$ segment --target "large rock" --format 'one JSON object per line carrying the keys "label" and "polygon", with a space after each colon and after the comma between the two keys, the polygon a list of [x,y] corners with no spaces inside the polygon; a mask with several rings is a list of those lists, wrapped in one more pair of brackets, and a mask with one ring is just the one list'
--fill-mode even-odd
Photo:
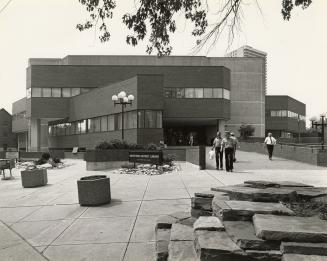
{"label": "large rock", "polygon": [[282,261],[327,261],[327,257],[325,256],[310,255],[306,255],[288,254],[284,254],[282,258]]}
{"label": "large rock", "polygon": [[281,249],[282,253],[287,254],[293,254],[312,255],[318,255],[327,256],[327,243],[310,243],[290,242],[282,242],[281,247]]}
{"label": "large rock", "polygon": [[192,217],[197,218],[199,218],[201,216],[212,216],[212,211],[207,211],[199,209],[195,209],[193,208],[192,207],[191,212]]}
{"label": "large rock", "polygon": [[282,253],[279,251],[267,251],[251,250],[247,250],[246,253],[246,255],[254,260],[261,261],[281,261],[282,257]]}
{"label": "large rock", "polygon": [[155,252],[155,260],[158,261],[167,261],[169,252],[169,241],[156,241]]}
{"label": "large rock", "polygon": [[198,230],[202,230],[219,231],[223,231],[225,230],[224,226],[220,220],[216,217],[210,216],[211,217],[200,216],[194,224],[193,229],[194,227],[194,231]]}
{"label": "large rock", "polygon": [[252,216],[257,213],[260,214],[265,214],[286,215],[294,215],[293,211],[292,211],[283,205],[279,203],[264,203],[260,202],[240,201],[215,201],[214,199],[213,206],[213,215],[218,217],[225,221],[243,221],[252,220]]}
{"label": "large rock", "polygon": [[168,261],[180,261],[184,260],[191,261],[198,261],[198,259],[194,249],[193,241],[170,241],[169,246],[169,252]]}
{"label": "large rock", "polygon": [[245,181],[244,184],[254,188],[264,188],[273,187],[277,188],[284,187],[313,187],[313,186],[301,183],[294,182],[290,181],[271,181],[253,180],[248,180],[250,181]]}
{"label": "large rock", "polygon": [[195,247],[197,254],[201,261],[217,260],[232,261],[241,261],[248,260],[244,255],[244,253],[229,237],[226,232],[222,231],[209,231],[199,230],[195,232]]}
{"label": "large rock", "polygon": [[236,185],[232,186],[219,187],[211,188],[211,190],[216,191],[227,193],[231,200],[242,200],[260,202],[270,202],[291,201],[296,201],[297,197],[296,191],[292,188],[268,188],[264,189],[254,188],[248,186],[242,185]]}
{"label": "large rock", "polygon": [[267,215],[255,214],[253,217],[253,221],[256,234],[258,237],[267,240],[289,241],[298,242],[319,242],[323,243],[327,242],[327,222],[318,218],[306,217],[285,216]]}
{"label": "large rock", "polygon": [[191,207],[195,209],[199,209],[207,211],[212,211],[212,202],[213,198],[197,197],[192,197],[191,200]]}
{"label": "large rock", "polygon": [[194,236],[193,227],[177,223],[176,223],[172,225],[170,236],[170,241],[192,241],[194,240]]}
{"label": "large rock", "polygon": [[263,240],[259,238],[255,235],[255,231],[252,222],[246,221],[225,221],[224,223],[225,229],[227,233],[234,242],[241,248],[245,250],[260,250],[264,251],[271,250],[280,250],[280,241],[273,241]]}
{"label": "large rock", "polygon": [[173,226],[171,225],[177,221],[177,218],[167,215],[163,216],[162,216],[157,219],[156,224],[156,229],[159,228],[167,228],[169,229]]}

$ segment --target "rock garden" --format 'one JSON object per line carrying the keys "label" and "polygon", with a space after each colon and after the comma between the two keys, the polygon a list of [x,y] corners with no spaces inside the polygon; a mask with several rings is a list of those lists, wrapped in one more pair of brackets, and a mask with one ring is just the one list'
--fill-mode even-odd
{"label": "rock garden", "polygon": [[327,193],[327,187],[313,187],[302,183],[288,182],[247,181],[242,184],[232,186],[216,187],[205,193],[195,193],[191,200],[191,212],[179,212],[160,217],[155,224],[156,254],[156,260],[164,261],[164,260],[239,261],[259,260],[264,261],[314,261],[327,260],[327,223],[326,219]]}
{"label": "rock garden", "polygon": [[35,161],[25,161],[17,162],[16,164],[16,168],[19,169],[25,170],[44,169],[57,169],[64,168],[65,166],[65,164],[58,158],[51,158],[50,154],[47,152],[46,152],[42,154],[41,158]]}

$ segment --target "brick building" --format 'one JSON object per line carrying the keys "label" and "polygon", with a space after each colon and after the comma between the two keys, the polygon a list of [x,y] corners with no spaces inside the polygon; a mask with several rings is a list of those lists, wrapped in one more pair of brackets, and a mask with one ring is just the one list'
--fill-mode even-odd
{"label": "brick building", "polygon": [[263,59],[255,57],[191,57],[175,56],[158,58],[154,56],[68,56],[62,59],[30,59],[27,71],[26,98],[14,103],[15,113],[25,113],[25,117],[15,123],[14,132],[21,132],[20,144],[27,143],[28,150],[46,150],[50,148],[71,148],[75,146],[91,148],[100,141],[121,137],[122,120],[120,107],[113,104],[111,97],[121,91],[135,95],[135,100],[132,105],[126,107],[124,124],[125,138],[128,142],[144,144],[163,140],[170,145],[186,145],[191,132],[197,144],[208,144],[218,129],[222,131],[226,129],[236,132],[241,124],[250,124],[255,127],[255,136],[263,137],[265,133],[265,73],[263,69]]}
{"label": "brick building", "polygon": [[17,141],[16,136],[17,135],[12,132],[12,117],[4,108],[0,109],[0,150],[2,151],[6,151],[8,150],[17,148]]}
{"label": "brick building", "polygon": [[306,105],[303,103],[291,97],[283,95],[270,95],[266,97],[266,133],[271,132],[275,137],[288,138],[297,138],[299,133],[303,133],[306,129],[305,119],[306,115]]}

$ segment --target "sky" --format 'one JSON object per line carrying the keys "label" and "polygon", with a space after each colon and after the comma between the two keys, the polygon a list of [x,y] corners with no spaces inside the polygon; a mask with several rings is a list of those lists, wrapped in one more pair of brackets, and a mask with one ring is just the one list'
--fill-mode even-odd
{"label": "sky", "polygon": [[[222,35],[216,45],[208,52],[204,50],[196,54],[214,57],[224,56],[225,53],[244,45],[248,45],[268,53],[267,95],[288,95],[306,104],[307,119],[327,112],[326,100],[327,96],[327,68],[326,64],[327,58],[327,0],[314,0],[311,6],[305,10],[297,8],[289,22],[283,20],[281,13],[281,0],[244,0],[242,7],[243,13],[242,28],[229,49],[226,35]],[[99,43],[97,31],[79,32],[76,28],[76,24],[85,21],[87,14],[82,5],[76,0],[12,0],[0,13],[0,50],[1,54],[0,73],[0,105],[11,113],[12,103],[25,96],[26,84],[26,70],[29,58],[61,58],[67,55],[146,55],[146,43],[142,43],[136,47],[129,46],[125,42],[125,38],[129,31],[121,22],[121,18],[124,13],[135,11],[134,0],[117,0],[117,6],[114,17],[109,26],[112,37],[108,43]],[[173,49],[172,55],[192,55],[196,40],[190,35],[191,28],[180,14],[177,18],[177,31],[171,38]],[[217,11],[216,4],[221,0],[209,0],[209,16],[212,22]],[[9,0],[0,0],[0,10],[4,7]],[[260,3],[260,10],[256,3]]]}

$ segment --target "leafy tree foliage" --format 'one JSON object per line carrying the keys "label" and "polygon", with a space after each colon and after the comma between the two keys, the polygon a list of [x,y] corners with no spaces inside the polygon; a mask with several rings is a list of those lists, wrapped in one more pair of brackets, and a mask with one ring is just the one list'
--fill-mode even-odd
{"label": "leafy tree foliage", "polygon": [[246,124],[247,125],[243,124],[242,124],[239,129],[240,136],[242,139],[246,139],[251,136],[253,136],[255,129],[252,125]]}
{"label": "leafy tree foliage", "polygon": [[[230,43],[233,41],[235,33],[240,29],[241,11],[241,4],[246,0],[215,0],[219,9],[215,16],[215,23],[208,25],[208,9],[207,0],[134,0],[137,7],[135,14],[127,13],[123,15],[122,21],[133,33],[126,36],[126,43],[134,46],[144,39],[148,34],[149,38],[146,53],[151,54],[154,50],[159,55],[167,55],[171,54],[172,48],[170,41],[170,35],[176,31],[176,18],[178,14],[183,14],[186,20],[190,22],[193,26],[192,35],[197,38],[197,48],[198,50],[209,44],[211,46],[215,44],[219,37],[222,31],[227,30],[228,32]],[[108,25],[109,20],[113,18],[117,0],[78,0],[86,9],[89,13],[89,19],[84,23],[76,25],[78,30],[82,31],[94,28],[99,30],[100,34],[99,38],[101,42],[109,41],[111,36]],[[313,0],[280,0],[282,7],[281,12],[284,20],[289,20],[294,7],[301,7],[304,9],[310,6]],[[258,0],[255,0],[258,6]]]}

